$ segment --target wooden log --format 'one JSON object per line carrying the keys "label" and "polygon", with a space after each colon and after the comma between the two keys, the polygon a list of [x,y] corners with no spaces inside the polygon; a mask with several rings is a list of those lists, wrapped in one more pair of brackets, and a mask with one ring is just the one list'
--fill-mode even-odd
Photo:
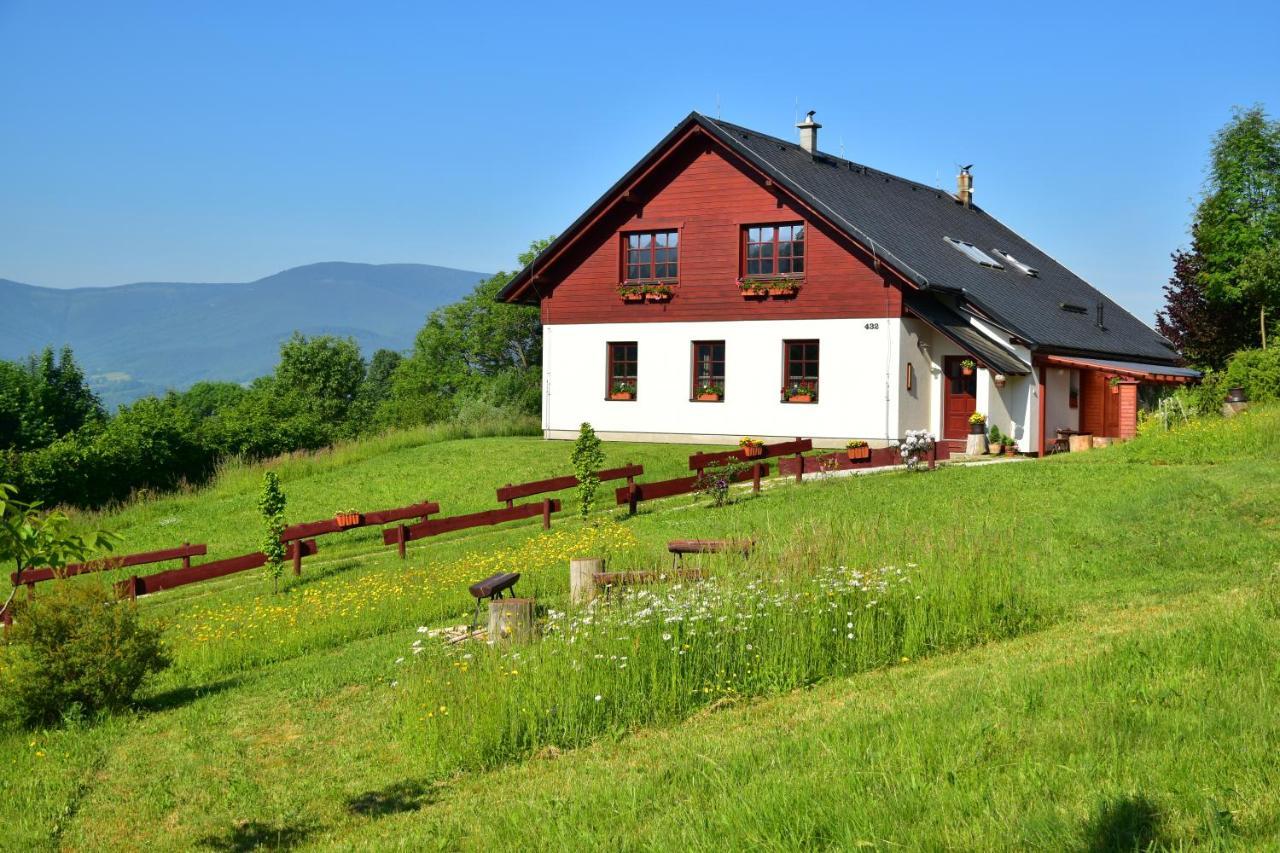
{"label": "wooden log", "polygon": [[492,600],[489,605],[488,636],[489,641],[494,643],[523,642],[534,639],[535,631],[535,622],[534,618],[535,606],[534,598],[505,598]]}
{"label": "wooden log", "polygon": [[604,558],[594,557],[582,557],[570,559],[570,585],[571,601],[575,604],[582,605],[587,603],[595,597],[596,590],[595,579],[596,574],[603,572],[605,564]]}

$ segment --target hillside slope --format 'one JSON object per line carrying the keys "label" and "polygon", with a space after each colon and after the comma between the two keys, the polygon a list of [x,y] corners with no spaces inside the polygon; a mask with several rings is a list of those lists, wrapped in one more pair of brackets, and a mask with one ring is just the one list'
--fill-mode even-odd
{"label": "hillside slope", "polygon": [[243,382],[271,371],[281,342],[296,330],[308,334],[353,335],[367,354],[378,348],[406,349],[431,310],[463,296],[487,274],[420,264],[368,264],[329,262],[296,267],[247,284],[141,283],[109,287],[51,289],[0,279],[0,358],[17,359],[46,346],[71,345],[95,388],[109,405],[207,379]]}

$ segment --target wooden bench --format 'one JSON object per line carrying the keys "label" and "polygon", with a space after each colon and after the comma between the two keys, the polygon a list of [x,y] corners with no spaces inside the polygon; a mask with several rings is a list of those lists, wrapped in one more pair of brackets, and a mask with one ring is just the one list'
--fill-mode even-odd
{"label": "wooden bench", "polygon": [[504,593],[509,593],[514,598],[514,586],[520,578],[520,573],[498,573],[471,585],[469,589],[470,594],[476,598],[476,605],[471,628],[473,632],[478,622],[481,604],[485,599],[492,600],[502,598]]}
{"label": "wooden bench", "polygon": [[672,571],[679,571],[683,565],[683,558],[687,554],[738,552],[747,557],[753,548],[754,542],[750,540],[743,541],[727,540],[673,540],[668,543],[668,550],[673,556]]}

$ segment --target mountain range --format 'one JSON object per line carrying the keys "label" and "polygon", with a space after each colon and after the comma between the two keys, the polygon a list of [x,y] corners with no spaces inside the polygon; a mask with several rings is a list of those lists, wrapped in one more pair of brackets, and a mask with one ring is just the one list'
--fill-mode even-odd
{"label": "mountain range", "polygon": [[280,343],[297,330],[307,335],[328,334],[355,337],[367,357],[377,348],[407,349],[431,310],[467,295],[486,273],[421,264],[372,264],[328,262],[297,267],[248,283],[140,283],[106,287],[48,288],[0,279],[0,358],[15,360],[48,346],[71,346],[80,365],[109,408],[147,394],[185,388],[200,380],[248,381],[273,370]]}

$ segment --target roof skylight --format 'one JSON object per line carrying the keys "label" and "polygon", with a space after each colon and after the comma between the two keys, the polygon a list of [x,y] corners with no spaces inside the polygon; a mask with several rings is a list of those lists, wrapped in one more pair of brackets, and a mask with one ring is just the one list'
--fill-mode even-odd
{"label": "roof skylight", "polygon": [[971,243],[944,236],[946,242],[978,264],[995,269],[1004,269],[1002,264]]}
{"label": "roof skylight", "polygon": [[993,249],[993,252],[1008,264],[1024,274],[1028,276],[1034,277],[1038,276],[1038,270],[1019,260],[1007,252],[997,249]]}

